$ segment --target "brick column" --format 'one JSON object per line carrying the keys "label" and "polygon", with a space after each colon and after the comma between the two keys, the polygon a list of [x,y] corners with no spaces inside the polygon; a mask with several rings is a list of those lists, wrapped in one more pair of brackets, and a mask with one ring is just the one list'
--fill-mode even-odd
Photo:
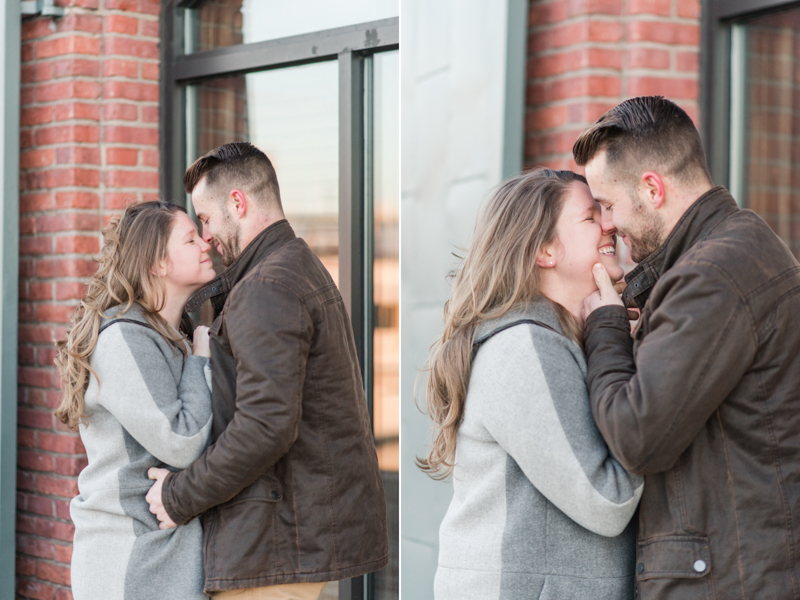
{"label": "brick column", "polygon": [[53,600],[71,599],[69,572],[73,527],[69,518],[69,501],[77,492],[77,475],[87,462],[79,438],[55,421],[52,411],[59,401],[58,376],[55,368],[53,339],[62,338],[77,302],[84,292],[84,281],[97,267],[92,257],[99,251],[101,226],[113,212],[129,202],[158,196],[158,22],[159,0],[61,0],[67,14],[60,18],[38,17],[23,21],[21,116],[19,380],[17,574],[17,597]]}
{"label": "brick column", "polygon": [[663,95],[680,104],[698,125],[700,16],[700,0],[531,0],[529,16],[528,74],[525,161],[526,168],[538,165],[583,171],[572,162],[571,148],[578,134],[609,109],[627,98],[643,95]]}

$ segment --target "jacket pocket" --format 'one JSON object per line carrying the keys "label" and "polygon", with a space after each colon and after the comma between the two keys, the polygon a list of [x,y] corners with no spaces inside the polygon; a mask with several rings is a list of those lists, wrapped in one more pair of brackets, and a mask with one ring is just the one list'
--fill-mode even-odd
{"label": "jacket pocket", "polygon": [[637,545],[637,554],[636,577],[637,581],[644,581],[661,578],[678,579],[700,579],[709,573],[711,569],[710,551],[708,538],[704,536],[680,535],[674,535],[641,540]]}
{"label": "jacket pocket", "polygon": [[229,501],[215,507],[213,530],[209,531],[209,551],[213,553],[213,567],[209,568],[206,575],[208,580],[255,579],[285,574],[293,562],[286,552],[279,532],[283,497],[282,488],[278,479],[271,475],[263,475]]}

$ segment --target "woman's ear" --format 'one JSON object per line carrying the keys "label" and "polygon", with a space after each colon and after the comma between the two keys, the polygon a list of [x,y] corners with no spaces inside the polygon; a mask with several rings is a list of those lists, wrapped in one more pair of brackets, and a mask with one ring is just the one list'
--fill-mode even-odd
{"label": "woman's ear", "polygon": [[168,257],[159,261],[155,266],[151,268],[151,274],[157,277],[166,277],[168,270]]}
{"label": "woman's ear", "polygon": [[538,267],[545,268],[553,268],[555,265],[555,256],[554,249],[552,245],[548,245],[543,247],[540,251],[536,259],[536,263]]}

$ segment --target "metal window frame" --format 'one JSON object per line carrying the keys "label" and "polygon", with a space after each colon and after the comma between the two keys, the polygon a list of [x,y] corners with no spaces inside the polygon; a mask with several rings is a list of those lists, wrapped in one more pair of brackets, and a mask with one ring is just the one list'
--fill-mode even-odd
{"label": "metal window frame", "polygon": [[800,0],[703,0],[701,22],[702,31],[700,72],[701,76],[700,104],[701,110],[701,135],[711,171],[715,182],[727,186],[729,182],[730,110],[731,97],[730,86],[731,25],[739,19],[800,6]]}
{"label": "metal window frame", "polygon": [[[368,193],[365,177],[369,141],[365,113],[365,59],[373,54],[399,49],[399,17],[385,19],[283,38],[184,55],[182,45],[184,26],[184,10],[197,4],[196,0],[164,0],[161,13],[160,149],[161,153],[160,190],[162,197],[181,204],[185,202],[182,178],[186,154],[186,127],[184,115],[186,108],[186,85],[206,79],[336,60],[338,64],[339,86],[339,287],[352,322],[358,358],[365,384],[371,382],[371,361],[373,308],[368,301],[373,233],[371,214],[367,214]],[[339,582],[339,600],[366,600],[372,597],[372,575],[368,574]],[[372,417],[372,396],[368,393],[368,408]]]}
{"label": "metal window frame", "polygon": [[4,85],[0,96],[2,119],[0,126],[4,143],[0,152],[0,165],[3,181],[2,185],[0,243],[0,387],[0,598],[13,598],[15,593],[17,442],[17,367],[19,260],[19,143],[21,36],[21,3],[16,0],[3,0],[0,4],[0,30],[5,31],[0,60],[0,79]]}

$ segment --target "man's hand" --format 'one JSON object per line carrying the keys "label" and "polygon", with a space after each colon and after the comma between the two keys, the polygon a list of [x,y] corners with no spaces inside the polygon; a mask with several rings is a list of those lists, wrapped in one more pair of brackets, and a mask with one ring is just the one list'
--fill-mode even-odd
{"label": "man's hand", "polygon": [[598,290],[587,297],[584,301],[584,305],[582,314],[584,322],[592,312],[602,306],[608,306],[613,305],[624,306],[620,297],[618,287],[624,288],[624,281],[621,285],[612,283],[608,274],[604,267],[600,262],[593,266],[593,274]]}
{"label": "man's hand", "polygon": [[167,513],[162,502],[162,487],[164,479],[170,473],[167,469],[151,467],[148,471],[148,478],[156,481],[146,495],[146,499],[149,505],[149,509],[151,513],[155,514],[160,523],[158,528],[163,530],[177,527],[176,523],[174,523]]}

